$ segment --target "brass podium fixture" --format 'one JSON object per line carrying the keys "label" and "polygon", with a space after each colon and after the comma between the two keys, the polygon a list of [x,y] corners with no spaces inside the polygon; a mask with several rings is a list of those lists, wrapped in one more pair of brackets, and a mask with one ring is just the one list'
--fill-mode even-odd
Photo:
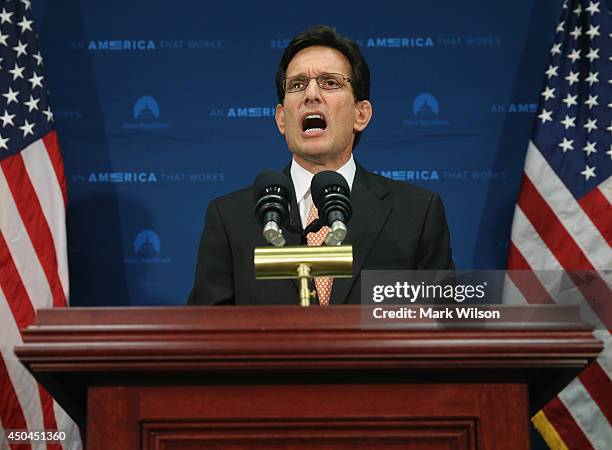
{"label": "brass podium fixture", "polygon": [[316,293],[310,290],[308,284],[309,279],[316,276],[331,276],[337,278],[352,278],[352,245],[342,245],[340,246],[320,246],[258,247],[254,249],[254,263],[256,279],[292,279],[296,278],[300,280],[300,306],[310,306],[310,300]]}

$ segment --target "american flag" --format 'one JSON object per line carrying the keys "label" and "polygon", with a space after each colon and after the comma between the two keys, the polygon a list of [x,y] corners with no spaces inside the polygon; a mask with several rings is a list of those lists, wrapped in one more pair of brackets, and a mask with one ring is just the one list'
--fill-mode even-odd
{"label": "american flag", "polygon": [[[588,270],[604,281],[612,266],[612,16],[605,1],[572,0],[565,2],[552,47],[534,130],[528,147],[521,187],[514,215],[508,269],[534,271],[529,282],[514,280],[513,289],[527,301],[534,302],[533,291],[544,292],[544,283],[537,270]],[[581,299],[583,315],[597,326],[596,336],[604,342],[605,348],[600,356],[532,419],[534,424],[552,449],[612,449],[612,341],[610,333],[612,326],[612,294],[606,282],[599,283],[597,295],[591,295],[574,275],[575,291]],[[540,295],[535,297],[553,302],[558,299]]]}
{"label": "american flag", "polygon": [[[21,331],[34,322],[37,309],[48,307],[66,307],[68,299],[68,274],[65,221],[66,190],[62,159],[58,145],[43,75],[43,64],[33,23],[30,0],[1,0],[0,6],[0,273],[0,449],[41,449],[82,448],[78,430],[74,423],[16,358],[12,348],[22,343]],[[28,430],[32,431],[55,430],[65,431],[68,437],[63,444],[28,443],[24,444],[9,443],[4,430]]]}

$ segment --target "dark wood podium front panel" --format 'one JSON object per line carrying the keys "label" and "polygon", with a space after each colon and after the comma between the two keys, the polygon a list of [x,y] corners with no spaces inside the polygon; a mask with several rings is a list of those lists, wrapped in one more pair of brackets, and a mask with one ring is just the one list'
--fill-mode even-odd
{"label": "dark wood podium front panel", "polygon": [[407,421],[387,419],[365,421],[353,419],[334,418],[324,422],[304,419],[297,422],[225,422],[221,423],[207,422],[180,424],[145,424],[144,444],[146,449],[182,450],[221,449],[277,450],[284,449],[306,450],[310,449],[329,450],[413,449],[418,450],[460,450],[477,448],[469,444],[474,442],[474,421],[439,421],[413,420]]}
{"label": "dark wood podium front panel", "polygon": [[481,383],[446,385],[421,383],[414,385],[392,384],[308,384],[235,386],[231,385],[170,387],[96,387],[89,390],[89,411],[88,450],[101,450],[109,447],[131,449],[211,449],[224,450],[237,448],[252,449],[362,449],[412,449],[445,450],[490,448],[500,450],[529,448],[529,436],[527,423],[528,399],[526,386],[519,383]]}
{"label": "dark wood podium front panel", "polygon": [[533,313],[542,319],[561,318],[553,325],[543,320],[536,326],[501,324],[479,329],[454,329],[445,324],[426,329],[363,329],[361,308],[348,306],[321,308],[277,307],[107,308],[82,308],[38,311],[37,323],[24,331],[24,346],[16,349],[16,354],[86,432],[87,450],[189,449],[218,450],[252,449],[333,450],[351,449],[426,450],[529,450],[529,417],[594,359],[602,348],[587,326],[564,320],[564,310],[553,307],[536,308]]}

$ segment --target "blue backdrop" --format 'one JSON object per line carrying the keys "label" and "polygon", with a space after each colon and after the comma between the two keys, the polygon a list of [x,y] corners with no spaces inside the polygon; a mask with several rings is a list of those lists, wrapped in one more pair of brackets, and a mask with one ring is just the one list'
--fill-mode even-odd
{"label": "blue backdrop", "polygon": [[551,41],[561,8],[561,0],[515,0],[511,2],[436,0],[425,2],[231,2],[201,2],[64,0],[59,2],[38,1],[33,4],[45,62],[45,69],[66,169],[69,199],[68,222],[72,305],[143,305],[184,303],[192,284],[197,250],[206,206],[212,198],[250,184],[261,169],[280,169],[291,159],[283,139],[278,133],[272,116],[276,102],[273,78],[282,52],[291,37],[312,24],[326,23],[359,42],[371,69],[374,116],[356,151],[356,158],[368,168],[389,177],[410,182],[441,193],[447,209],[456,264],[460,268],[504,268],[506,260],[511,219]]}

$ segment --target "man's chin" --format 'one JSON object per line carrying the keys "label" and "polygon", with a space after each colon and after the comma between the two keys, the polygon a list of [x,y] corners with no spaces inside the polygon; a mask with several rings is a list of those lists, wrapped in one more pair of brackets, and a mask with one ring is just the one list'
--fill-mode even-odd
{"label": "man's chin", "polygon": [[330,153],[332,146],[332,144],[325,134],[321,136],[305,138],[300,140],[297,146],[303,154],[321,154]]}
{"label": "man's chin", "polygon": [[329,147],[317,146],[309,146],[305,148],[301,148],[299,152],[294,152],[295,155],[307,160],[314,161],[319,161],[327,159],[331,152],[330,153]]}

